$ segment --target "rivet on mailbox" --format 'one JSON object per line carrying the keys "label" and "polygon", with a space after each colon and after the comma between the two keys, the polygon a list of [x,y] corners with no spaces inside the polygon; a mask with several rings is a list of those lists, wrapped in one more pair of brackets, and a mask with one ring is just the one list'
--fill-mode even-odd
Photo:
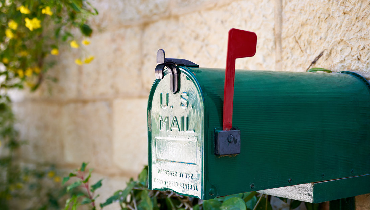
{"label": "rivet on mailbox", "polygon": [[257,37],[255,33],[231,28],[229,35],[226,70],[220,69],[201,68],[191,61],[180,59],[166,58],[163,50],[158,51],[155,71],[156,79],[151,90],[148,103],[149,189],[172,190],[180,194],[206,199],[250,191],[259,191],[266,194],[314,203],[349,197],[370,192],[370,85],[363,77],[353,72],[323,73],[235,70],[235,59],[254,56],[256,51]]}

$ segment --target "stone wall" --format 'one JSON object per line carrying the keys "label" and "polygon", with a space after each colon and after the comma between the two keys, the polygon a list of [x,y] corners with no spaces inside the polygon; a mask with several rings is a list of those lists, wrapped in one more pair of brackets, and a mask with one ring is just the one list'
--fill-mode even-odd
{"label": "stone wall", "polygon": [[[50,75],[58,78],[58,83],[46,82],[36,93],[20,92],[14,94],[15,106],[22,138],[29,140],[29,145],[23,147],[21,154],[25,161],[31,163],[56,163],[59,168],[70,169],[78,167],[82,161],[90,162],[90,167],[95,168],[94,180],[104,177],[103,187],[100,191],[100,201],[104,199],[118,189],[122,189],[129,178],[136,176],[147,162],[146,110],[149,91],[154,80],[154,68],[156,64],[156,51],[160,48],[164,48],[168,57],[185,58],[205,67],[225,67],[228,30],[233,27],[256,32],[258,41],[256,57],[237,60],[237,68],[260,70],[305,71],[315,57],[324,51],[316,66],[328,68],[334,71],[353,70],[370,78],[370,4],[368,0],[288,0],[113,0],[96,0],[92,3],[98,8],[100,14],[91,21],[95,31],[87,50],[96,58],[91,64],[80,66],[74,64],[74,59],[82,56],[84,52],[66,47],[59,56],[59,63],[50,71]],[[360,196],[357,209],[369,209],[370,197]]]}

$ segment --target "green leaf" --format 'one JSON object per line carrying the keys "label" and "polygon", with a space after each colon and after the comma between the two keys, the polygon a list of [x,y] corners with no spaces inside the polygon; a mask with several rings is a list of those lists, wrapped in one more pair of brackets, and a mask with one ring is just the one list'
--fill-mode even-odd
{"label": "green leaf", "polygon": [[292,200],[294,201],[291,201],[290,205],[290,209],[294,209],[299,207],[301,205],[302,201]]}
{"label": "green leaf", "polygon": [[248,192],[244,193],[243,199],[246,203],[247,202],[253,198],[257,193],[258,192],[253,191],[252,192]]}
{"label": "green leaf", "polygon": [[203,202],[203,209],[206,210],[219,210],[221,206],[221,202],[220,202],[216,200],[207,200]]}
{"label": "green leaf", "polygon": [[93,185],[91,186],[91,190],[89,191],[93,192],[97,189],[101,187],[102,185],[102,180],[104,179],[102,179],[100,180]]}
{"label": "green leaf", "polygon": [[231,198],[237,197],[239,198],[243,198],[244,193],[243,195],[243,193],[238,193],[240,194],[235,194],[227,196],[215,198],[215,200],[217,200],[221,202],[223,202]]}
{"label": "green leaf", "polygon": [[54,35],[55,35],[56,38],[59,38],[60,36],[60,34],[62,27],[58,27],[55,31]]}
{"label": "green leaf", "polygon": [[[69,199],[66,201],[65,209],[63,210],[68,210],[70,206],[70,204],[71,204],[75,205],[73,204],[77,203],[77,200],[79,196],[77,195],[73,195],[75,196],[71,196],[73,197]],[[73,205],[72,207],[73,210]]]}
{"label": "green leaf", "polygon": [[86,197],[81,201],[81,205],[88,204],[92,202],[93,201],[89,198],[86,198]]}
{"label": "green leaf", "polygon": [[91,35],[93,31],[90,26],[86,24],[82,24],[80,27],[81,33],[86,36],[91,36]]}
{"label": "green leaf", "polygon": [[118,192],[116,192],[113,196],[109,197],[105,202],[100,204],[101,209],[102,208],[111,204],[117,200],[119,199],[119,194],[115,194]]}
{"label": "green leaf", "polygon": [[76,11],[77,12],[81,12],[81,8],[74,2],[72,2],[71,5],[72,9]]}
{"label": "green leaf", "polygon": [[246,205],[243,199],[242,199],[238,197],[234,197],[227,200],[222,204],[220,209],[223,210],[244,210],[246,209]]}
{"label": "green leaf", "polygon": [[141,193],[141,202],[140,202],[138,207],[139,209],[152,210],[153,208],[152,203],[148,194],[148,191],[147,190],[143,190]]}
{"label": "green leaf", "polygon": [[83,182],[83,183],[87,183],[91,177],[91,172],[92,174],[93,169],[90,169],[89,172],[88,178],[87,176],[86,178]]}
{"label": "green leaf", "polygon": [[173,203],[172,199],[168,197],[166,199],[167,210],[171,209],[174,210],[176,209],[174,204]]}
{"label": "green leaf", "polygon": [[79,205],[77,198],[74,200],[74,202],[72,208],[72,210],[77,210],[77,208]]}
{"label": "green leaf", "polygon": [[101,209],[102,208],[109,205],[120,198],[121,198],[122,196],[124,201],[130,192],[131,192],[135,185],[135,182],[132,181],[128,183],[126,187],[123,191],[121,190],[115,192],[113,196],[109,197],[104,203],[100,204]]}
{"label": "green leaf", "polygon": [[63,185],[67,182],[69,181],[70,177],[68,176],[66,177],[64,177],[62,181],[62,185]]}
{"label": "green leaf", "polygon": [[98,10],[94,7],[92,5],[90,2],[85,2],[91,7],[91,9],[92,7],[95,12],[95,13],[96,14],[92,13],[94,15],[98,15],[99,14]]}
{"label": "green leaf", "polygon": [[272,208],[270,202],[264,197],[262,197],[260,202],[257,207],[256,210],[272,210]]}
{"label": "green leaf", "polygon": [[200,206],[198,204],[194,206],[193,209],[194,210],[200,210]]}
{"label": "green leaf", "polygon": [[73,37],[73,35],[69,32],[65,32],[62,38],[62,41],[68,41],[66,40],[70,37]]}
{"label": "green leaf", "polygon": [[322,71],[320,72],[332,73],[332,71],[324,68],[312,68],[307,71],[308,72],[319,72]]}
{"label": "green leaf", "polygon": [[81,166],[80,171],[84,172],[87,165],[87,163],[83,162]]}
{"label": "green leaf", "polygon": [[120,196],[124,198],[125,200],[126,198],[130,192],[131,192],[135,185],[135,182],[129,182],[124,190],[122,191],[121,192]]}
{"label": "green leaf", "polygon": [[69,186],[67,187],[67,191],[71,191],[70,190],[75,188],[81,185],[83,183],[81,181],[77,181],[75,182]]}
{"label": "green leaf", "polygon": [[254,196],[246,202],[247,209],[254,209],[255,206],[257,202],[257,198],[258,197]]}
{"label": "green leaf", "polygon": [[138,177],[139,182],[143,185],[146,185],[147,181],[148,173],[148,166],[146,166],[141,172]]}
{"label": "green leaf", "polygon": [[71,203],[75,196],[74,196],[71,198],[66,200],[66,202],[64,210],[68,210],[69,208],[70,203]]}
{"label": "green leaf", "polygon": [[[155,196],[154,195],[151,199],[153,208],[155,210],[159,210],[158,201],[157,197]],[[192,209],[194,210],[194,208]]]}

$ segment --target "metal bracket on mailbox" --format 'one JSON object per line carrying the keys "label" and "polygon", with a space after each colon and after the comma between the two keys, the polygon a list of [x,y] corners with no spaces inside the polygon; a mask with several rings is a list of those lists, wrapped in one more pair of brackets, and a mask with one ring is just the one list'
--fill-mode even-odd
{"label": "metal bracket on mailbox", "polygon": [[230,155],[239,154],[240,152],[241,141],[240,140],[240,130],[227,130],[229,131],[221,130],[216,130],[215,133],[215,154],[218,155]]}
{"label": "metal bracket on mailbox", "polygon": [[155,73],[156,79],[162,79],[164,75],[163,76],[163,71],[166,67],[170,70],[171,74],[170,82],[170,86],[172,93],[176,93],[179,89],[179,72],[177,68],[177,66],[179,66],[199,67],[198,65],[190,61],[184,59],[166,58],[165,57],[165,52],[162,48],[157,51],[157,65],[155,69]]}

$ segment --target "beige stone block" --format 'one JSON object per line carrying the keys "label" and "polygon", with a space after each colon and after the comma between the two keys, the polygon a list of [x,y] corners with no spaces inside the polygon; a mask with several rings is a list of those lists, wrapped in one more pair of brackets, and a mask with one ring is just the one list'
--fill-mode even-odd
{"label": "beige stone block", "polygon": [[141,55],[140,42],[141,32],[140,28],[134,27],[136,28],[125,28],[115,31],[105,33],[97,34],[91,38],[91,44],[87,48],[87,52],[81,57],[84,58],[91,55],[95,56],[95,60],[89,64],[85,64],[82,66],[81,77],[78,90],[80,95],[84,98],[99,97],[109,97],[119,95],[140,95],[142,83],[140,77]]}
{"label": "beige stone block", "polygon": [[64,134],[64,154],[66,162],[72,164],[79,165],[83,162],[90,162],[89,166],[93,168],[98,168],[102,170],[113,170],[112,155],[113,146],[112,143],[112,107],[110,102],[106,101],[97,101],[95,102],[90,102],[72,103],[65,106],[65,118],[63,122],[62,127]]}
{"label": "beige stone block", "polygon": [[99,30],[109,30],[118,28],[123,26],[139,24],[147,21],[151,21],[170,15],[170,8],[171,0],[124,0],[126,1],[118,0],[96,0],[91,3],[99,10],[99,15],[94,17],[91,21],[92,25]]}
{"label": "beige stone block", "polygon": [[46,163],[63,163],[64,156],[63,149],[63,138],[61,122],[63,117],[63,110],[61,106],[55,103],[35,102],[22,102],[13,104],[15,114],[18,122],[16,126],[20,133],[21,140],[25,140],[27,143],[21,146],[19,155],[27,162]]}
{"label": "beige stone block", "polygon": [[328,1],[316,0],[303,2],[298,0],[292,0],[288,1],[284,1],[283,8],[283,35],[282,33],[283,47],[282,55],[283,59],[283,70],[288,71],[305,71],[313,60],[317,56],[324,50],[324,56],[322,56],[314,67],[321,67],[330,69],[334,71],[350,70],[358,72],[368,77],[370,74],[370,56],[369,51],[370,38],[368,29],[370,26],[370,6],[368,0],[340,1]]}
{"label": "beige stone block", "polygon": [[356,210],[369,210],[370,208],[370,194],[365,194],[367,195],[360,195],[355,197],[356,201]]}
{"label": "beige stone block", "polygon": [[115,164],[121,169],[130,174],[139,174],[143,168],[147,163],[148,144],[147,143],[147,98],[142,99],[119,99],[115,100],[113,106],[114,114],[113,118],[114,132],[113,130],[114,140],[113,159]]}
{"label": "beige stone block", "polygon": [[197,11],[201,10],[212,9],[223,6],[227,4],[229,4],[236,0],[173,0],[172,3],[171,11],[172,15],[180,15]]}
{"label": "beige stone block", "polygon": [[154,70],[156,63],[156,51],[161,48],[165,50],[167,57],[184,58],[192,61],[198,64],[202,67],[208,67],[225,68],[226,62],[228,32],[232,27],[255,32],[258,36],[257,53],[253,58],[238,59],[236,63],[236,67],[242,69],[265,70],[274,70],[275,66],[274,19],[273,1],[269,0],[258,1],[258,0],[251,1],[236,1],[223,7],[196,12],[176,18],[158,21],[149,25],[144,29],[143,42],[143,54],[142,77],[145,88],[149,90],[154,80]]}

